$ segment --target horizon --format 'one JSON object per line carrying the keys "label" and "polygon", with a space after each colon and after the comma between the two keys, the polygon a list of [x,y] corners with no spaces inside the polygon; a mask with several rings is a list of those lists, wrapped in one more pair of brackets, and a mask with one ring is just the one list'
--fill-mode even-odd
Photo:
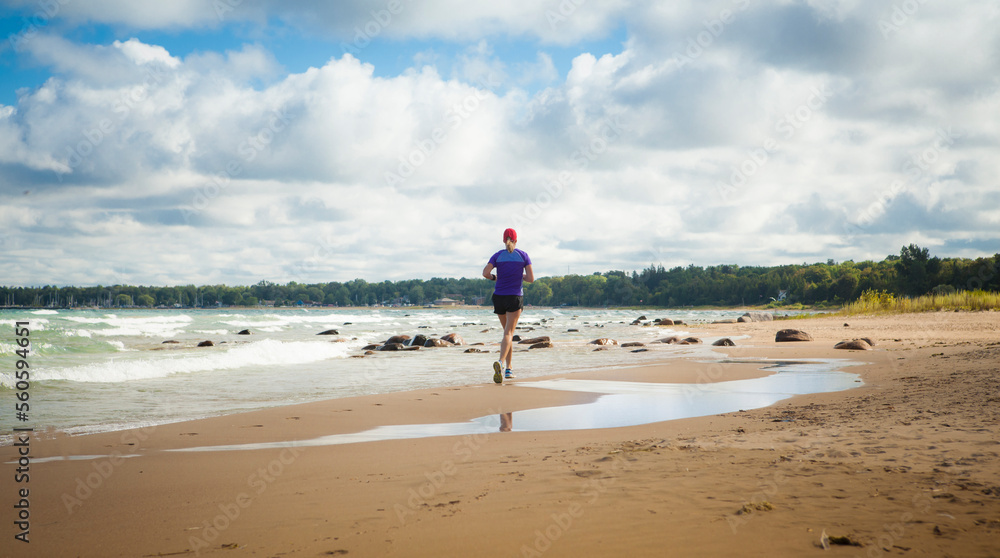
{"label": "horizon", "polygon": [[255,2],[174,3],[151,8],[122,0],[81,3],[11,0],[0,20],[0,246],[0,283],[15,285],[252,285],[264,278],[279,284],[473,277],[500,245],[501,231],[513,226],[539,270],[615,270],[719,265],[739,259],[770,267],[801,261],[877,261],[912,242],[958,258],[990,257],[1000,249],[1000,80],[1000,5],[966,0],[949,3],[688,1],[666,5],[648,0],[611,4],[518,2],[455,8],[444,2]]}
{"label": "horizon", "polygon": [[[199,284],[189,283],[168,285],[160,284],[123,283],[111,284],[96,283],[87,285],[75,284],[16,285],[0,284],[1,289],[14,289],[18,288],[35,289],[50,287],[59,288],[135,287],[158,288],[180,288],[193,286],[197,288],[223,286],[231,288],[250,288],[263,282],[284,287],[293,282],[303,286],[337,283],[342,285],[360,280],[370,285],[378,285],[386,282],[399,283],[410,281],[430,282],[436,279],[445,280],[487,280],[479,276],[434,276],[426,278],[416,277],[409,277],[398,279],[390,279],[370,280],[363,277],[355,277],[344,281],[324,280],[308,283],[289,281],[284,283],[263,279],[244,284],[208,283]],[[740,268],[778,268],[788,266],[808,267],[817,265],[836,266],[850,262],[856,265],[866,263],[877,264],[881,262],[899,260],[900,254],[888,254],[880,260],[869,259],[861,260],[847,259],[836,262],[829,258],[824,261],[793,263],[783,263],[772,265],[749,265],[732,262],[703,265],[692,264],[663,267],[666,272],[675,269],[684,269],[690,266],[705,269],[734,266]],[[574,273],[543,275],[536,275],[536,279],[548,279],[573,276],[583,277],[593,275],[603,275],[622,273],[629,276],[658,268],[656,264],[651,264],[641,269],[625,270],[615,269],[582,273]],[[975,261],[980,258],[968,258],[956,256],[943,256],[927,253],[930,260],[959,260]],[[987,258],[1000,256],[1000,249],[995,254],[981,257]]]}

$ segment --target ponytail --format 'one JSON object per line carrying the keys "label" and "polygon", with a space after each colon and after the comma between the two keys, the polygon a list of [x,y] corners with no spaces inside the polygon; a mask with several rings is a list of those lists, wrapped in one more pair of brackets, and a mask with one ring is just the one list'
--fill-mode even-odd
{"label": "ponytail", "polygon": [[515,242],[509,238],[505,240],[506,250],[511,254],[514,250],[515,246]]}

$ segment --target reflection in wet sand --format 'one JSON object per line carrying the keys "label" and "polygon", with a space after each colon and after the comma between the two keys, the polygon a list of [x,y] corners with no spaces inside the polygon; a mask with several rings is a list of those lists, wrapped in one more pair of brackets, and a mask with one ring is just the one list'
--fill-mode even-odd
{"label": "reflection in wet sand", "polygon": [[506,413],[501,413],[499,416],[500,424],[499,431],[504,432],[508,432],[512,431],[513,420],[511,411]]}

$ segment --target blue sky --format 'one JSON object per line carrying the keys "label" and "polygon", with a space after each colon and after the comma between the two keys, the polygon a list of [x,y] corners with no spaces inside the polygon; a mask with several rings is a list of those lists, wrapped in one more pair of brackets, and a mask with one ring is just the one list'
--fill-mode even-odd
{"label": "blue sky", "polygon": [[[174,56],[185,57],[194,53],[239,50],[246,44],[260,45],[271,53],[284,70],[290,73],[300,73],[311,67],[322,67],[331,57],[339,57],[348,52],[361,61],[372,65],[376,76],[385,77],[397,75],[414,65],[416,57],[431,57],[444,75],[449,75],[453,61],[475,43],[464,40],[443,40],[433,37],[420,38],[406,37],[383,39],[358,34],[371,19],[360,22],[349,33],[330,34],[296,28],[277,20],[263,27],[244,22],[223,22],[216,26],[191,28],[145,29],[102,23],[85,25],[62,29],[58,18],[36,17],[37,6],[25,6],[0,18],[0,36],[8,39],[1,49],[0,63],[5,70],[0,78],[0,103],[11,105],[17,102],[17,89],[40,87],[52,74],[50,70],[27,56],[21,56],[13,47],[10,38],[31,33],[59,32],[62,36],[84,44],[104,44],[136,38],[145,43],[163,46]],[[579,52],[620,53],[628,34],[623,24],[616,28],[610,28],[571,45],[544,43],[540,37],[512,37],[505,35],[492,36],[487,44],[497,57],[509,64],[533,63],[540,51],[549,55],[558,74],[564,77]],[[537,83],[529,84],[535,89],[547,84]]]}
{"label": "blue sky", "polygon": [[230,0],[141,3],[119,0],[4,0],[0,39],[0,283],[18,285],[302,282],[476,276],[507,226],[515,227],[541,275],[694,264],[768,265],[808,261],[880,259],[914,241],[941,256],[975,257],[1000,252],[1000,6],[980,0],[943,3],[840,0],[663,2],[652,1],[460,3],[449,0],[401,1]]}

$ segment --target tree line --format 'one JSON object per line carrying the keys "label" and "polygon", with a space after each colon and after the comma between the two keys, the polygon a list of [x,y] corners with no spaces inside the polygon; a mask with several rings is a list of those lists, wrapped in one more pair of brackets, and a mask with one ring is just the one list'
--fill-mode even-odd
{"label": "tree line", "polygon": [[[855,300],[866,290],[882,291],[899,296],[917,296],[930,293],[944,294],[965,290],[1000,291],[1000,254],[977,259],[931,257],[929,250],[912,244],[880,261],[852,261],[772,266],[748,266],[730,265],[673,267],[651,266],[639,272],[614,271],[540,278],[525,287],[525,303],[543,306],[643,306],[676,307],[684,306],[803,305],[833,306]],[[335,306],[426,305],[447,297],[468,304],[488,304],[493,282],[480,278],[432,278],[370,283],[360,278],[345,282],[279,284],[264,280],[249,286],[206,285],[166,286],[140,286],[124,285],[81,287],[0,287],[0,303],[4,306],[35,307],[180,307],[328,305]]]}

